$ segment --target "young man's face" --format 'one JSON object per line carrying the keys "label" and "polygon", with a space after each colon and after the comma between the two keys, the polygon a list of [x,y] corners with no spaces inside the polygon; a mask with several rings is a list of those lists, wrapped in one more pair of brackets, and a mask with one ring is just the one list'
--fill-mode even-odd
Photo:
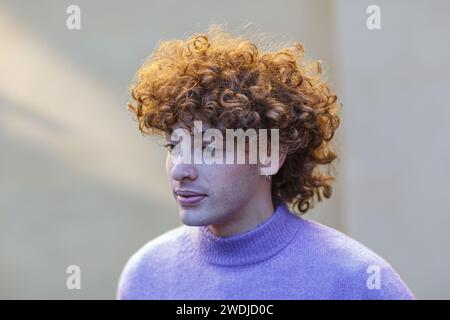
{"label": "young man's face", "polygon": [[[258,197],[270,195],[270,183],[260,173],[259,164],[249,164],[247,159],[246,163],[238,163],[235,159],[232,164],[205,164],[183,163],[182,158],[168,151],[166,162],[166,170],[172,191],[179,208],[180,217],[183,223],[191,226],[214,225],[226,224],[233,220],[237,221],[243,218],[241,213],[250,210],[255,210],[261,201]],[[170,137],[166,136],[166,142],[176,144]],[[202,122],[202,128],[207,129],[211,127],[207,124]],[[203,142],[203,147],[207,146],[211,140]],[[226,145],[224,141],[223,152],[225,154]]]}

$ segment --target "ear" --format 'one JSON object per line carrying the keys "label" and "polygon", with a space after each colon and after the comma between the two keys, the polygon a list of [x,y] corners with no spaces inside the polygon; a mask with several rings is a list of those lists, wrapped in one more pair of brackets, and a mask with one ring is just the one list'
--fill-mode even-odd
{"label": "ear", "polygon": [[283,144],[280,144],[279,152],[279,156],[278,167],[274,168],[274,171],[272,175],[275,175],[280,170],[283,165],[285,161],[287,156],[288,146]]}
{"label": "ear", "polygon": [[280,156],[279,157],[279,167],[277,171],[278,172],[281,168],[283,165],[286,159],[288,150],[288,146],[284,144],[281,144],[279,152]]}
{"label": "ear", "polygon": [[260,173],[263,175],[275,175],[283,165],[286,159],[288,150],[288,146],[283,144],[281,144],[279,148],[278,155],[278,161],[272,161],[272,159],[271,159],[269,167],[264,167],[260,168]]}

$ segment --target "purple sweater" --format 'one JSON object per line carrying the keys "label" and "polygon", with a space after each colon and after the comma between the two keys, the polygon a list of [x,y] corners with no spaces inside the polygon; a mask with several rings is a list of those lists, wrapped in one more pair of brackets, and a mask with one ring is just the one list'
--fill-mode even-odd
{"label": "purple sweater", "polygon": [[219,237],[210,232],[206,226],[194,227],[183,225],[167,232],[147,243],[129,259],[120,277],[116,299],[279,299],[415,299],[415,297],[390,264],[365,246],[342,233],[324,225],[295,215],[283,204],[277,206],[273,215],[255,228],[244,233],[227,237]]}

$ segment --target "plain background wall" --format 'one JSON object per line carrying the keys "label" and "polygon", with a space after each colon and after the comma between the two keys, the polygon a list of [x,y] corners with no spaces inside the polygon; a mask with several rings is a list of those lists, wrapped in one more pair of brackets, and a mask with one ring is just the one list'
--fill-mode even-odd
{"label": "plain background wall", "polygon": [[445,40],[450,29],[450,1],[376,1],[381,8],[382,30],[372,31],[360,27],[364,19],[360,14],[374,1],[340,1],[333,6],[336,18],[336,43],[339,48],[336,65],[339,73],[339,89],[345,105],[343,136],[344,145],[342,174],[343,191],[341,216],[348,233],[361,240],[393,264],[420,298],[450,298],[449,256],[450,234],[447,229],[450,224],[450,193],[448,164],[450,159],[450,127],[448,123],[450,116],[449,102],[446,97],[450,90],[450,60],[450,42]]}
{"label": "plain background wall", "polygon": [[[329,82],[344,104],[341,127],[336,135],[340,157],[333,199],[319,204],[306,216],[341,230],[368,246],[391,263],[419,298],[450,298],[450,280],[446,273],[450,268],[448,224],[449,193],[447,165],[450,155],[447,139],[450,133],[446,94],[449,90],[449,43],[444,40],[450,25],[450,5],[444,1],[275,1],[190,1],[44,1],[34,2],[1,0],[0,5],[0,238],[0,298],[114,299],[119,274],[128,257],[147,241],[180,224],[164,170],[165,150],[152,139],[140,135],[126,108],[129,86],[137,69],[153,49],[158,40],[182,38],[206,29],[210,23],[226,24],[231,32],[250,22],[258,27],[254,30],[283,41],[296,40],[305,44],[306,57],[323,60]],[[80,265],[82,272],[82,290],[66,290],[66,267],[72,264]],[[71,31],[66,28],[66,8],[73,3],[81,7],[82,30]],[[381,30],[371,31],[366,28],[366,7],[375,3],[381,7]]]}

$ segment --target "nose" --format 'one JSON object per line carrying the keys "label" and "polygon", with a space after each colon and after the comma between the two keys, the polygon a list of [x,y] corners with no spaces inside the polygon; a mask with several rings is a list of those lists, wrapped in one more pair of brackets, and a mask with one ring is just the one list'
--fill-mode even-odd
{"label": "nose", "polygon": [[173,180],[180,181],[180,182],[184,179],[188,179],[193,180],[197,179],[198,175],[198,172],[194,164],[185,163],[182,161],[182,157],[178,157],[173,163],[172,165],[171,174]]}

